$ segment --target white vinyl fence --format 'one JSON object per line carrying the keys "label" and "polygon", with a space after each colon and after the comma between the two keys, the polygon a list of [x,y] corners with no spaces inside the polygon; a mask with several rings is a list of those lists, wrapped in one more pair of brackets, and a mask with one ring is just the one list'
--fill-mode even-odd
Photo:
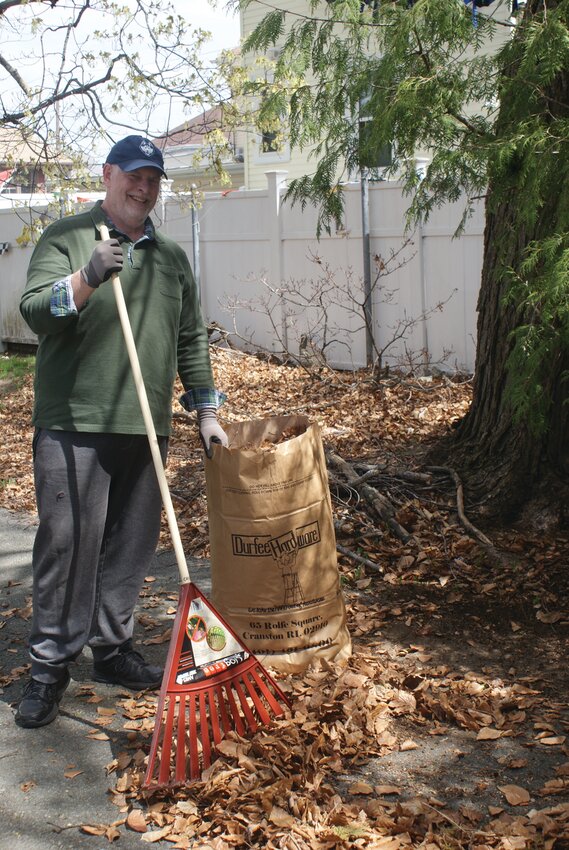
{"label": "white vinyl fence", "polygon": [[[351,368],[366,365],[370,344],[364,321],[365,286],[362,229],[362,192],[359,184],[347,184],[345,219],[341,232],[316,240],[316,212],[311,208],[292,207],[283,201],[286,173],[268,172],[266,190],[209,193],[198,211],[199,228],[193,228],[190,205],[172,196],[157,206],[160,228],[184,247],[192,263],[195,256],[191,233],[200,230],[196,246],[199,259],[200,295],[204,316],[234,334],[234,343],[280,352],[284,349],[308,358],[326,357],[333,366]],[[407,202],[398,183],[382,182],[369,185],[369,238],[371,258],[371,314],[374,344],[386,364],[406,366],[419,363],[452,371],[473,372],[475,355],[476,303],[481,273],[484,211],[481,203],[460,238],[453,238],[463,210],[459,203],[436,210],[426,224],[409,236],[403,231]],[[22,219],[11,210],[0,209],[0,243],[10,243],[0,258],[0,324],[2,343],[33,342],[33,336],[19,317],[18,305],[32,248],[20,248],[15,241],[22,228]]]}

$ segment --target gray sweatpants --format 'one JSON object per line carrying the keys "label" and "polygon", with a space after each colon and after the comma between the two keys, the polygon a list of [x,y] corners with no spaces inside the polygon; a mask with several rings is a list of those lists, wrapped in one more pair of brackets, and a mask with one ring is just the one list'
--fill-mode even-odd
{"label": "gray sweatpants", "polygon": [[[95,661],[111,657],[121,644],[132,636],[134,608],[158,541],[160,526],[161,498],[147,438],[143,436],[80,433],[39,429],[34,436],[34,471],[39,523],[33,550],[33,611],[30,646],[32,676],[46,683],[57,681],[70,661],[74,660],[86,645],[90,645]],[[167,438],[159,438],[163,459],[167,452]]]}

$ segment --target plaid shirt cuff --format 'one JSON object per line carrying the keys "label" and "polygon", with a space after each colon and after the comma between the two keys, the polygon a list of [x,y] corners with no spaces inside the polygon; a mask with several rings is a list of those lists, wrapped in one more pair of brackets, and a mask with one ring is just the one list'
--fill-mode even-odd
{"label": "plaid shirt cuff", "polygon": [[184,393],[179,399],[180,403],[185,410],[190,412],[201,408],[214,406],[217,409],[226,401],[227,395],[213,388],[201,388],[194,388]]}
{"label": "plaid shirt cuff", "polygon": [[71,276],[67,277],[55,282],[52,287],[50,301],[50,312],[55,317],[64,317],[79,313],[74,302],[73,293],[71,285]]}

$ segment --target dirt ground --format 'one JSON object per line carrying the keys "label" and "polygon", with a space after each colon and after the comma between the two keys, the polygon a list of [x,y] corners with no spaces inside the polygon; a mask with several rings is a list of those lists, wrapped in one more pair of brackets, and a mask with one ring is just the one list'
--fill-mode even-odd
{"label": "dirt ground", "polygon": [[[511,603],[497,603],[457,581],[450,587],[376,586],[372,595],[372,605],[379,595],[386,612],[377,634],[381,646],[375,649],[392,661],[396,671],[391,683],[418,696],[415,710],[393,718],[392,730],[399,740],[411,740],[419,746],[410,750],[393,749],[362,771],[373,778],[373,784],[392,784],[399,787],[402,794],[437,799],[453,810],[470,805],[483,817],[490,809],[504,806],[504,798],[499,788],[513,783],[529,790],[533,802],[540,799],[542,789],[568,757],[565,739],[569,726],[567,655],[569,631],[566,624],[539,625],[524,599]],[[435,673],[444,690],[461,681],[482,682],[498,690],[526,686],[531,692],[528,706],[511,736],[479,741],[475,732],[456,719],[457,709],[421,700],[421,688]],[[504,715],[519,708],[505,695],[501,703]],[[555,746],[540,743],[539,731],[559,739]],[[567,788],[560,795],[567,800]]]}

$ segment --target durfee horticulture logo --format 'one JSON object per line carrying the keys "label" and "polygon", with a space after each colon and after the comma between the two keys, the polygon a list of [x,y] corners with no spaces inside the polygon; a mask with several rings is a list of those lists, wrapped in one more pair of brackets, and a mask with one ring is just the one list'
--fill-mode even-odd
{"label": "durfee horticulture logo", "polygon": [[321,539],[318,520],[289,531],[277,537],[272,537],[268,535],[248,535],[232,534],[232,549],[234,555],[245,557],[271,557],[277,560],[285,555],[318,543]]}
{"label": "durfee horticulture logo", "polygon": [[276,563],[279,570],[283,584],[283,605],[287,607],[299,605],[305,602],[305,596],[296,567],[297,555],[300,550],[319,543],[321,538],[318,520],[275,537],[263,536],[232,535],[233,551],[235,555],[247,557],[271,557]]}

